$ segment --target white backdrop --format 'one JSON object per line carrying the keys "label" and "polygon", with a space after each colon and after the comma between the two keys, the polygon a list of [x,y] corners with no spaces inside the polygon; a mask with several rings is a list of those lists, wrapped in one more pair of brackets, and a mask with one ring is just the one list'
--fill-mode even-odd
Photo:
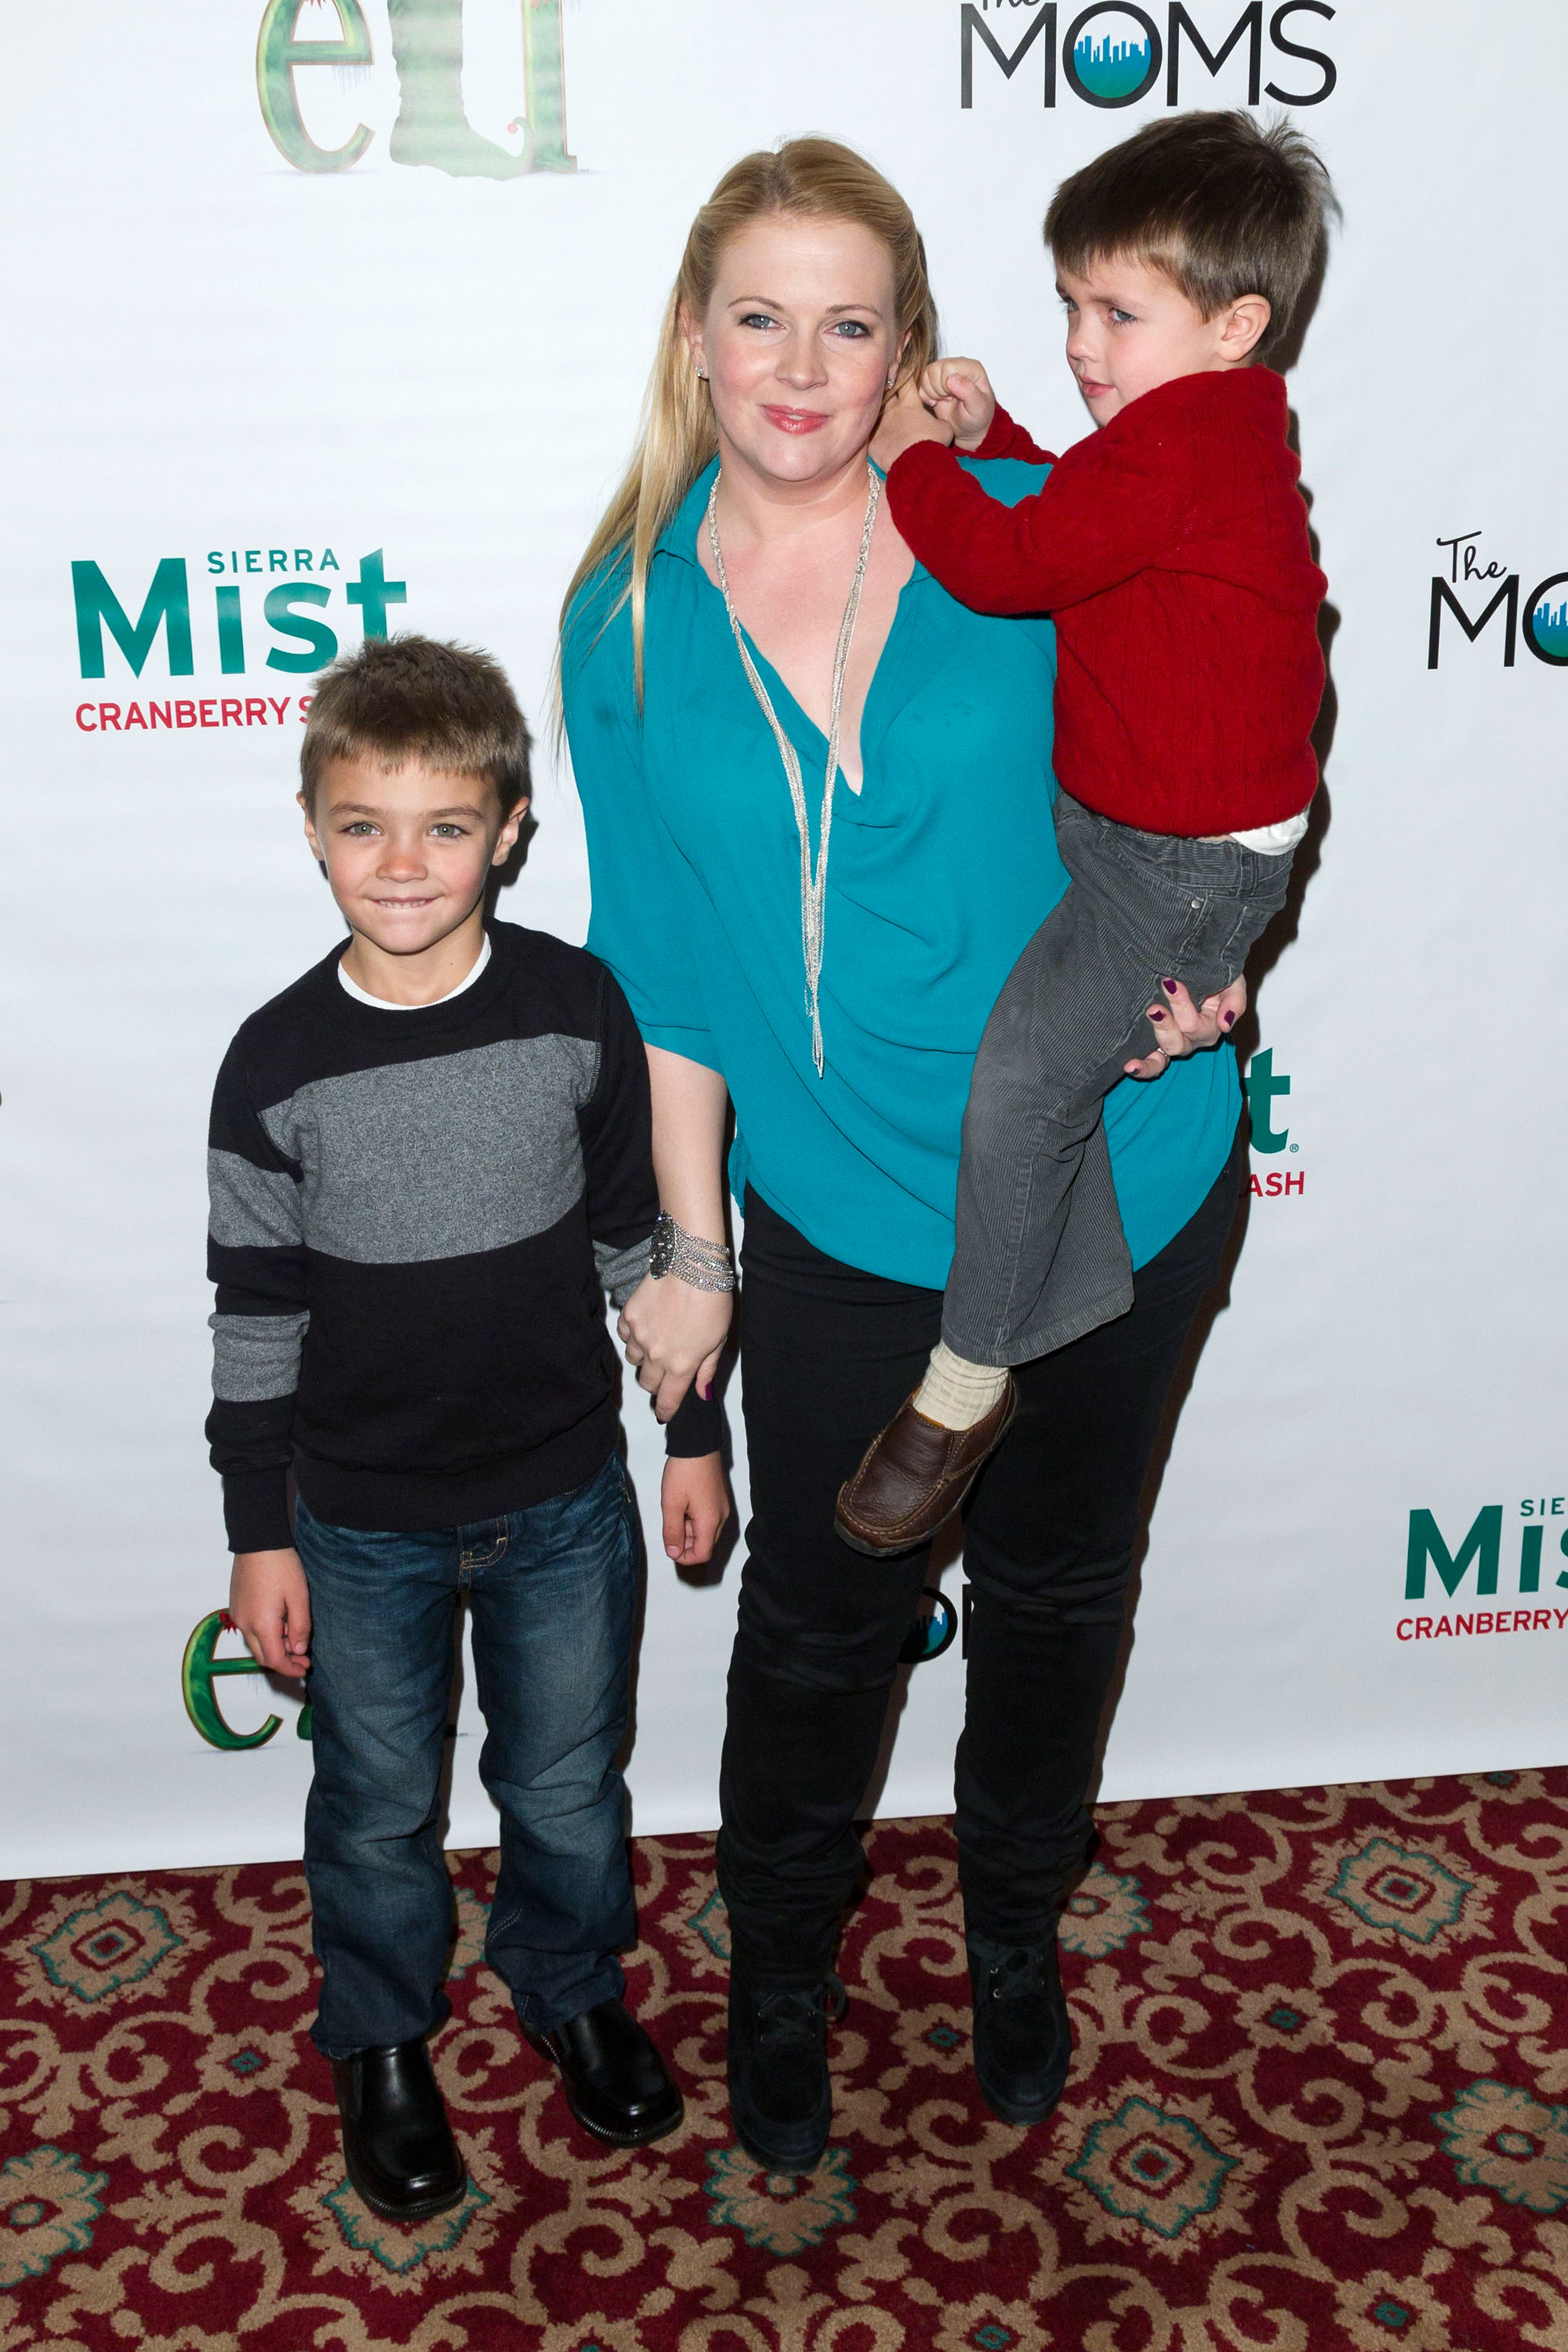
{"label": "white backdrop", "polygon": [[[949,347],[982,353],[1012,407],[1048,443],[1080,436],[1037,226],[1056,180],[1169,101],[1168,57],[1125,110],[1091,103],[1071,44],[1147,37],[1129,9],[1052,12],[1042,0],[797,0],[785,11],[679,0],[468,1],[461,10],[466,122],[408,71],[402,100],[435,163],[393,159],[400,92],[385,1],[177,1],[66,0],[9,21],[5,609],[6,874],[2,1094],[5,1661],[3,1874],[245,1860],[296,1853],[308,1757],[289,1696],[269,1745],[226,1753],[197,1736],[180,1698],[184,1642],[227,1591],[218,1496],[200,1436],[208,1388],[202,1153],[210,1080],[238,1020],[325,950],[337,927],[291,803],[300,707],[322,646],[268,624],[267,596],[326,588],[292,610],[356,644],[367,579],[403,583],[389,621],[492,646],[541,714],[560,592],[627,447],[656,323],[694,205],[741,151],[809,128],[860,144],[900,183],[924,226]],[[1556,0],[1356,0],[1282,7],[1190,0],[1217,75],[1183,41],[1177,103],[1246,102],[1254,23],[1263,109],[1283,93],[1336,174],[1345,224],[1291,389],[1337,627],[1327,825],[1299,926],[1260,988],[1255,1196],[1227,1305],[1209,1333],[1161,1485],[1104,1793],[1116,1797],[1561,1761],[1568,1634],[1568,1493],[1560,1366],[1563,775],[1568,538],[1556,405],[1567,352],[1555,226],[1568,23]],[[710,1824],[738,1553],[714,1586],[677,1580],[654,1539],[632,1776],[640,1830]],[[911,1674],[879,1811],[945,1809],[963,1675],[959,1644]],[[503,913],[581,939],[589,904],[574,794],[541,755],[537,842]],[[91,615],[99,575],[132,629],[164,559],[189,589],[190,659],[166,625],[133,666]],[[453,1843],[491,1841],[466,1712],[453,1790]],[[256,1727],[270,1702],[257,1677],[216,1685],[231,1725]],[[631,1460],[645,1507],[656,1502],[659,1446],[637,1406]],[[1434,579],[1470,616],[1502,599],[1472,644],[1447,603],[1428,667]],[[502,177],[531,100],[538,169]],[[337,60],[279,62],[289,39],[340,42]],[[459,0],[425,0],[413,28],[437,39]],[[567,131],[551,129],[563,58]],[[1169,49],[1165,0],[1144,21]]]}

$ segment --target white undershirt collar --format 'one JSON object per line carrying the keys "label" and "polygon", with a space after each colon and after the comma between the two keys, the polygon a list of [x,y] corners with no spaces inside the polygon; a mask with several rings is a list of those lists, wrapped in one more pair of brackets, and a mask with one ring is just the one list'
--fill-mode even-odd
{"label": "white undershirt collar", "polygon": [[449,1002],[474,985],[484,971],[491,957],[491,942],[488,933],[484,937],[480,952],[468,974],[453,988],[438,998],[418,1006],[395,1003],[371,994],[350,977],[340,961],[337,968],[339,980],[344,991],[358,1003],[387,1013],[404,1013],[416,1010],[428,1010]]}

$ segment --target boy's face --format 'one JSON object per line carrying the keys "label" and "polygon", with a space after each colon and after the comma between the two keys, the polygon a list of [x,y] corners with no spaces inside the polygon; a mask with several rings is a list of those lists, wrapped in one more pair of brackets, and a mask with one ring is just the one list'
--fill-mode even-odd
{"label": "boy's face", "polygon": [[481,900],[489,870],[510,856],[529,804],[526,799],[504,820],[490,780],[435,770],[417,759],[390,771],[364,758],[330,761],[318,784],[314,809],[306,808],[305,829],[312,851],[324,864],[335,901],[352,928],[390,956],[418,955],[436,946],[468,919]]}
{"label": "boy's face", "polygon": [[1166,276],[1132,258],[1098,262],[1084,275],[1059,268],[1056,284],[1068,315],[1067,355],[1094,423],[1100,427],[1142,394],[1182,376],[1246,365],[1269,320],[1269,305],[1262,296],[1245,296],[1205,320],[1189,297]]}

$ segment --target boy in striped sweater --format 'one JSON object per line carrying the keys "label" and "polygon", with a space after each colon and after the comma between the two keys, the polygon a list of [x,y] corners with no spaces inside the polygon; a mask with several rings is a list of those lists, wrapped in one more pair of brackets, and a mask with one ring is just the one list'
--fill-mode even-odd
{"label": "boy in striped sweater", "polygon": [[[406,636],[377,642],[323,673],[302,737],[300,805],[350,939],[242,1025],[217,1077],[209,1143],[216,1396],[207,1429],[234,1555],[231,1614],[260,1664],[310,1684],[314,1754],[304,1841],[322,1995],[312,2037],[333,2067],[350,2179],[377,2213],[411,2221],[460,2201],[467,2178],[431,2068],[426,2039],[440,2024],[453,1905],[440,1846],[439,1787],[458,1599],[468,1600],[485,1739],[479,1769],[500,1812],[501,1863],[486,1948],[531,2041],[561,2073],[573,2113],[601,2139],[637,2146],[676,2127],[683,2103],[650,2039],[626,2010],[618,1951],[636,1939],[621,1769],[637,1574],[637,1520],[619,1455],[617,1373],[602,1292],[620,1303],[645,1276],[658,1213],[645,1052],[620,988],[597,960],[547,935],[485,919],[487,882],[513,850],[529,803],[528,732],[503,672],[482,654]],[[663,1500],[666,1549],[682,1564],[706,1559],[727,1515],[716,1402],[695,1395],[669,1424]]]}

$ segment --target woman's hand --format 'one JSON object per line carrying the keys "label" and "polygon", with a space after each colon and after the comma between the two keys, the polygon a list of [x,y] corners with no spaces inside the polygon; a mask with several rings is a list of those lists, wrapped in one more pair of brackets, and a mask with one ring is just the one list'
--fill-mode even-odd
{"label": "woman's hand", "polygon": [[699,1566],[710,1560],[716,1540],[730,1515],[730,1504],[721,1455],[716,1453],[700,1457],[671,1457],[666,1462],[661,1486],[662,1533],[666,1554],[679,1566]]}
{"label": "woman's hand", "polygon": [[884,473],[890,469],[895,460],[918,441],[928,440],[950,446],[954,437],[952,425],[942,421],[925,406],[919,385],[909,380],[888,396],[868,454]]}
{"label": "woman's hand", "polygon": [[1194,1051],[1212,1049],[1229,1034],[1247,1005],[1247,984],[1243,975],[1218,994],[1205,999],[1201,1006],[1195,1005],[1182,982],[1169,978],[1163,982],[1165,1003],[1147,1007],[1147,1016],[1166,1041],[1148,1055],[1124,1064],[1126,1075],[1144,1081],[1160,1077],[1174,1059],[1184,1058]]}
{"label": "woman's hand", "polygon": [[695,1377],[700,1396],[708,1396],[729,1331],[732,1307],[732,1293],[703,1291],[670,1274],[658,1277],[646,1276],[628,1300],[616,1326],[629,1363],[636,1368],[638,1385],[655,1397],[656,1416],[661,1423],[670,1420]]}

